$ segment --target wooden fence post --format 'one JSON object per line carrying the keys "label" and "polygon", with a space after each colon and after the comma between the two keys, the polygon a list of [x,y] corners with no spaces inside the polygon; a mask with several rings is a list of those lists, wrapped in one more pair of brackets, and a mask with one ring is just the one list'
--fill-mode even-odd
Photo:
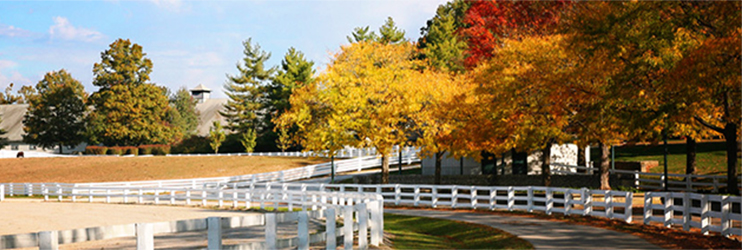
{"label": "wooden fence post", "polygon": [[276,214],[274,213],[266,213],[265,215],[264,213],[265,219],[265,233],[266,245],[266,249],[276,249],[277,240],[276,221]]}
{"label": "wooden fence post", "polygon": [[212,249],[222,249],[222,232],[221,217],[207,217],[207,248],[211,250]]}
{"label": "wooden fence post", "polygon": [[57,231],[43,231],[38,233],[38,239],[39,249],[42,250],[55,250],[59,249],[58,239],[58,235]]}
{"label": "wooden fence post", "polygon": [[326,249],[329,250],[335,250],[336,248],[336,216],[335,209],[333,208],[329,208],[325,210],[326,226],[325,225],[326,232]]}
{"label": "wooden fence post", "polygon": [[624,211],[626,219],[625,219],[627,223],[631,223],[633,220],[633,192],[627,192],[625,197],[625,201],[626,205],[624,208]]}
{"label": "wooden fence post", "polygon": [[652,199],[653,194],[652,192],[648,192],[644,194],[644,210],[643,221],[644,225],[648,225],[650,222],[653,215],[653,212],[651,208],[653,202]]}
{"label": "wooden fence post", "polygon": [[368,213],[367,209],[366,204],[360,203],[356,206],[358,206],[358,212],[357,210],[358,216],[357,215],[358,223],[358,241],[359,249],[367,249],[368,247],[367,241],[368,233]]}
{"label": "wooden fence post", "polygon": [[343,209],[344,219],[343,217],[344,228],[343,226],[344,236],[344,249],[348,250],[352,250],[354,237],[353,234],[353,206],[344,206]]}
{"label": "wooden fence post", "polygon": [[664,226],[670,228],[672,223],[671,218],[672,220],[673,214],[673,204],[674,202],[671,193],[664,193],[665,202],[664,207]]}
{"label": "wooden fence post", "polygon": [[701,206],[702,206],[701,213],[701,230],[704,235],[708,235],[709,233],[709,225],[710,220],[709,216],[710,206],[708,199],[708,195],[702,195]]}
{"label": "wooden fence post", "polygon": [[305,250],[309,249],[309,243],[308,220],[308,215],[307,211],[301,211],[299,212],[298,213],[298,226],[297,230],[299,242],[298,247],[299,250]]}
{"label": "wooden fence post", "polygon": [[534,200],[533,202],[534,196],[533,187],[531,186],[530,185],[527,189],[527,210],[529,213],[533,212],[533,210]]}
{"label": "wooden fence post", "polygon": [[136,228],[137,250],[154,250],[154,240],[153,236],[154,234],[153,225],[148,223],[136,223],[135,226]]}
{"label": "wooden fence post", "polygon": [[728,196],[722,196],[721,209],[721,234],[725,236],[727,236],[731,235],[730,229],[731,229],[732,224],[730,219],[731,207],[730,197]]}

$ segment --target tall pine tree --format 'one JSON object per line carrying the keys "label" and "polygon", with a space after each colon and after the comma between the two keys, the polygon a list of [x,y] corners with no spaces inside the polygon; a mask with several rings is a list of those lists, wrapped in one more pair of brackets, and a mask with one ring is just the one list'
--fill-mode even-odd
{"label": "tall pine tree", "polygon": [[427,58],[430,65],[435,68],[446,72],[461,73],[465,70],[464,64],[465,54],[467,47],[466,41],[460,37],[459,29],[464,28],[465,24],[463,20],[470,3],[462,0],[456,0],[439,6],[436,12],[436,16],[426,22],[428,26],[421,28],[421,37],[418,42],[418,46],[421,50],[422,54]]}
{"label": "tall pine tree", "polygon": [[265,133],[266,127],[262,120],[265,116],[266,109],[265,104],[267,96],[267,83],[271,81],[276,70],[275,67],[266,68],[265,63],[271,57],[270,53],[263,51],[257,43],[253,44],[250,38],[243,42],[244,49],[243,51],[244,57],[241,63],[237,63],[238,75],[228,76],[229,81],[224,87],[229,100],[225,107],[225,111],[220,111],[220,114],[225,117],[228,123],[226,127],[235,133],[239,134],[243,134],[252,129],[256,130],[259,137]]}

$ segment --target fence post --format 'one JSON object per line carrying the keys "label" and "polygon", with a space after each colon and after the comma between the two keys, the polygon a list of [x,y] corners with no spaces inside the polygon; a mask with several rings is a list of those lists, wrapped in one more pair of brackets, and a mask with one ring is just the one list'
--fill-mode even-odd
{"label": "fence post", "polygon": [[571,213],[572,204],[573,200],[572,191],[573,190],[569,189],[564,192],[564,215],[570,215]]}
{"label": "fence post", "polygon": [[583,212],[583,216],[586,216],[591,215],[592,211],[592,195],[591,191],[586,188],[582,188],[582,193],[583,207],[584,205]]}
{"label": "fence post", "polygon": [[547,187],[546,190],[546,205],[545,203],[546,208],[545,211],[547,215],[551,215],[552,214],[553,204],[553,190],[549,187]]}
{"label": "fence post", "polygon": [[708,235],[709,233],[709,223],[710,225],[709,213],[710,207],[708,199],[708,195],[702,195],[701,206],[702,206],[701,211],[701,230],[704,235]]}
{"label": "fence post", "polygon": [[186,199],[186,205],[191,205],[191,190],[189,189],[190,190],[186,190],[186,195],[185,193]]}
{"label": "fence post", "polygon": [[[63,194],[62,189],[60,184],[56,184],[57,192],[57,200],[61,202],[63,198],[62,194],[62,192]],[[0,198],[0,202],[2,198],[2,197],[1,195]],[[1,184],[0,187],[2,187]]]}
{"label": "fence post", "polygon": [[664,195],[665,199],[664,214],[664,226],[670,228],[672,223],[671,218],[672,220],[673,214],[673,205],[674,201],[672,197],[671,193],[665,193]]}
{"label": "fence post", "polygon": [[[685,231],[689,231],[690,229],[690,223],[692,220],[690,211],[691,207],[690,200],[690,193],[684,193],[683,198],[683,230]],[[685,178],[688,179],[690,178]]]}
{"label": "fence post", "polygon": [[265,219],[265,231],[266,245],[266,249],[276,249],[276,236],[276,214],[274,213],[266,213],[265,215],[264,213]]}
{"label": "fence post", "polygon": [[401,196],[401,189],[399,184],[396,184],[395,187],[395,205],[399,205]]}
{"label": "fence post", "polygon": [[534,197],[533,188],[534,187],[530,186],[527,189],[527,211],[530,212],[528,213],[533,212],[533,208],[534,200],[533,202]]}
{"label": "fence post", "polygon": [[728,196],[722,196],[721,209],[721,233],[723,236],[727,236],[731,235],[730,228],[731,230],[731,223],[732,225],[730,218],[731,208],[730,197]]}
{"label": "fence post", "polygon": [[13,183],[9,183],[9,188],[8,192],[10,197],[13,197],[14,195],[14,185]]}
{"label": "fence post", "polygon": [[414,204],[413,206],[417,207],[419,202],[419,194],[420,188],[417,184],[414,188]]}
{"label": "fence post", "polygon": [[1,203],[4,199],[5,193],[5,186],[0,184],[0,201]]}
{"label": "fence post", "polygon": [[508,211],[512,211],[513,210],[514,202],[514,190],[512,186],[509,186],[507,192],[508,190],[508,194],[507,207]]}
{"label": "fence post", "polygon": [[383,218],[380,218],[380,208],[381,199],[373,202],[369,203],[371,212],[371,219],[372,223],[371,232],[371,245],[379,246],[381,242],[383,237],[383,233],[381,231],[381,225],[383,222]]}
{"label": "fence post", "polygon": [[[143,191],[140,187],[138,190],[138,202],[139,204],[143,203]],[[74,198],[74,196],[72,197]],[[74,201],[74,199],[72,200]]]}
{"label": "fence post", "polygon": [[653,216],[653,212],[651,208],[653,202],[652,201],[653,192],[648,192],[644,194],[644,212],[643,219],[644,225],[648,225],[650,222],[651,217]]}
{"label": "fence post", "polygon": [[605,192],[604,197],[605,204],[606,216],[607,218],[612,219],[614,218],[613,207],[613,199],[612,192],[613,191],[609,190]]}
{"label": "fence post", "polygon": [[111,191],[110,189],[106,189],[106,203],[110,203],[111,201]]}
{"label": "fence post", "polygon": [[222,232],[221,217],[207,217],[207,226],[208,230],[207,237],[207,245],[208,249],[222,249]]}
{"label": "fence post", "polygon": [[456,208],[457,204],[458,194],[458,188],[456,185],[452,185],[454,186],[451,189],[451,206],[452,208]]}
{"label": "fence post", "polygon": [[353,206],[344,206],[343,212],[344,216],[343,215],[344,230],[343,228],[344,234],[344,249],[348,250],[352,250],[354,236],[353,235]]}
{"label": "fence post", "polygon": [[222,208],[223,204],[223,200],[224,196],[223,195],[223,191],[219,190],[218,197],[218,207],[221,208]]}
{"label": "fence post", "polygon": [[493,187],[490,187],[489,192],[489,210],[493,210],[495,209],[497,200],[496,199],[497,190]]}
{"label": "fence post", "polygon": [[59,249],[58,239],[58,235],[57,231],[43,231],[38,233],[38,239],[39,249],[42,250],[55,250]]}
{"label": "fence post", "polygon": [[640,183],[640,178],[639,171],[635,170],[634,173],[634,188],[639,189]]}
{"label": "fence post", "polygon": [[154,234],[153,225],[148,223],[136,223],[135,226],[136,228],[137,250],[154,250],[154,240],[153,236]]}
{"label": "fence post", "polygon": [[438,197],[437,186],[433,186],[432,188],[432,192],[431,203],[432,208],[437,208]]}
{"label": "fence post", "polygon": [[719,183],[717,178],[712,178],[713,180],[713,191],[714,193],[718,193],[718,189]]}
{"label": "fence post", "polygon": [[234,190],[232,190],[233,207],[233,208],[237,208],[238,206],[238,193],[236,188],[234,188]]}
{"label": "fence post", "polygon": [[470,193],[471,198],[470,196],[471,207],[472,209],[476,209],[477,207],[477,190],[475,186],[471,186]]}
{"label": "fence post", "polygon": [[42,190],[41,189],[43,196],[44,194],[44,201],[48,201],[48,189],[45,184],[41,184]]}
{"label": "fence post", "polygon": [[358,222],[358,245],[359,249],[367,249],[368,247],[367,241],[368,225],[368,213],[367,208],[365,203],[358,203],[358,214],[357,218]]}
{"label": "fence post", "polygon": [[305,250],[309,249],[309,243],[308,220],[308,212],[306,211],[302,211],[298,212],[298,229],[297,227],[299,243],[297,248],[301,250]]}
{"label": "fence post", "polygon": [[159,194],[160,192],[158,188],[157,190],[156,188],[155,193],[154,203],[157,204],[159,203]]}
{"label": "fence post", "polygon": [[327,208],[329,209],[325,210],[326,224],[325,228],[326,232],[326,249],[329,250],[335,250],[336,248],[336,216],[335,209],[333,208]]}
{"label": "fence post", "polygon": [[627,223],[631,223],[633,219],[632,216],[633,218],[633,192],[627,192],[625,198],[626,196],[625,200],[626,206],[624,207],[624,211],[626,219],[625,219]]}
{"label": "fence post", "polygon": [[[128,203],[128,201],[129,189],[125,189],[123,195],[124,195],[123,198],[124,203]],[[126,183],[125,186],[128,187],[130,186],[129,183]]]}

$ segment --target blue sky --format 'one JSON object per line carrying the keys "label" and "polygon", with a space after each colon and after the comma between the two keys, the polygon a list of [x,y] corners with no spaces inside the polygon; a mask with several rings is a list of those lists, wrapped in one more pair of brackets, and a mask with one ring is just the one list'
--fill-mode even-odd
{"label": "blue sky", "polygon": [[169,87],[174,91],[182,86],[191,88],[201,83],[212,89],[214,97],[223,98],[222,88],[228,74],[237,74],[236,64],[242,57],[242,41],[250,38],[272,55],[269,66],[278,65],[289,47],[295,47],[315,63],[318,73],[329,63],[331,53],[337,52],[341,46],[348,43],[346,38],[355,27],[369,26],[375,31],[391,16],[400,28],[405,30],[408,39],[417,40],[420,28],[434,15],[437,6],[446,1],[440,0],[380,0],[366,1],[310,0],[215,1],[145,0],[139,1],[0,1],[0,92],[13,82],[15,93],[23,85],[35,85],[47,72],[65,69],[84,84],[88,93],[98,90],[92,84],[92,65],[100,60],[100,55],[115,39],[124,38],[143,46],[144,51],[153,62],[152,82]]}

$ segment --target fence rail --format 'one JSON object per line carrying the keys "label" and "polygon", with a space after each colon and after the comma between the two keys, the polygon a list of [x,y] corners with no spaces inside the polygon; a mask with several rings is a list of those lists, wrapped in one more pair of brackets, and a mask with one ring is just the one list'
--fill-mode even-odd
{"label": "fence rail", "polygon": [[[740,212],[740,207],[742,200],[740,197],[715,195],[705,195],[693,193],[650,192],[645,193],[644,220],[644,224],[649,224],[653,222],[658,222],[667,227],[674,225],[681,225],[686,232],[693,228],[699,228],[705,234],[712,232],[718,232],[724,235],[742,235],[742,212]],[[654,212],[660,212],[658,217]]]}
{"label": "fence rail", "polygon": [[[73,187],[49,184],[44,186],[40,194],[48,201],[53,196],[60,201],[65,200],[95,202],[125,202],[182,205],[215,205],[222,207],[231,203],[231,207],[259,205],[263,209],[271,208],[276,211],[283,207],[290,211],[297,209],[303,210],[294,214],[265,215],[266,235],[265,248],[272,249],[279,247],[295,247],[277,241],[275,223],[288,220],[299,221],[298,249],[308,249],[309,239],[306,226],[306,210],[326,212],[320,215],[327,219],[325,237],[318,239],[314,237],[316,241],[325,241],[329,250],[335,248],[335,239],[340,236],[344,237],[344,249],[352,249],[355,237],[358,242],[357,248],[366,249],[369,243],[378,247],[383,236],[383,201],[381,196],[373,194],[308,191],[295,191],[280,189],[200,189],[101,187]],[[29,235],[0,236],[2,248],[33,247],[57,243],[70,243],[66,237],[59,238],[65,232],[43,232]],[[222,249],[220,235],[217,231],[213,237],[209,228],[209,249]],[[147,237],[140,239],[137,234],[138,246],[140,240],[150,246],[139,249],[154,249],[151,245],[153,232],[145,230]],[[339,231],[335,231],[335,216],[343,217],[344,227]],[[81,237],[98,240],[106,238],[99,235],[93,237]],[[129,236],[116,234],[112,238]],[[282,216],[290,219],[276,220]],[[224,224],[218,224],[217,228],[222,228]],[[146,228],[152,225],[141,224]],[[50,236],[57,235],[57,240]],[[97,230],[82,230],[87,232]],[[220,240],[211,240],[215,237]]]}

